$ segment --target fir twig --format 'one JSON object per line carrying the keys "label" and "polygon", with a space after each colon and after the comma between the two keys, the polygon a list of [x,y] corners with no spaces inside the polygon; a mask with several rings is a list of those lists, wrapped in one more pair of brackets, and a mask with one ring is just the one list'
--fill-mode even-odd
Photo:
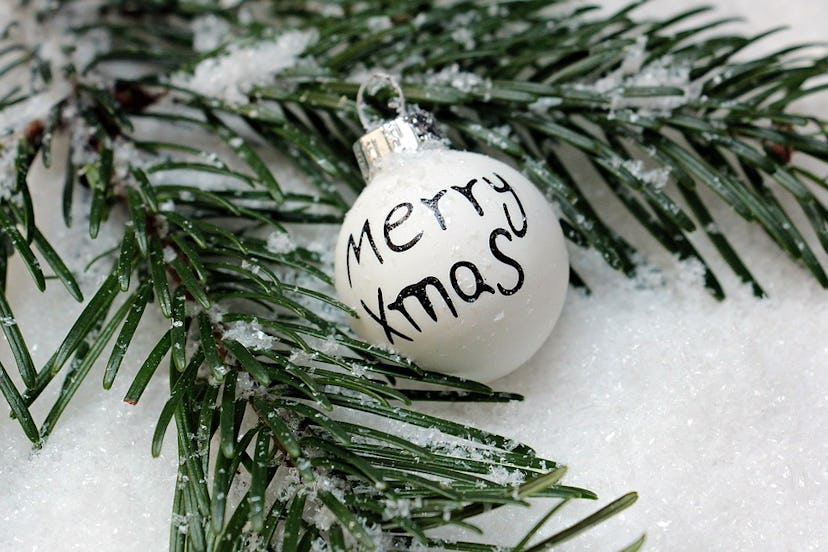
{"label": "fir twig", "polygon": [[[812,231],[828,252],[828,210],[812,191],[826,181],[792,161],[792,154],[827,161],[826,121],[792,111],[791,102],[823,91],[828,58],[807,56],[799,46],[743,62],[733,57],[760,37],[705,34],[723,21],[686,26],[706,10],[690,9],[670,19],[649,22],[632,16],[638,2],[614,14],[598,15],[588,6],[565,12],[549,10],[550,2],[339,2],[343,17],[330,19],[317,12],[322,4],[296,0],[269,3],[105,2],[70,33],[74,42],[101,31],[111,38],[109,47],[53,63],[8,27],[0,44],[0,116],[24,106],[46,105],[38,118],[12,122],[0,149],[0,315],[24,389],[0,365],[0,389],[27,436],[37,445],[52,431],[68,402],[110,342],[116,343],[104,370],[103,385],[111,388],[150,302],[171,322],[135,376],[124,400],[136,404],[159,366],[168,366],[171,393],[159,416],[151,453],[158,455],[169,423],[175,421],[180,466],[172,509],[171,550],[267,549],[308,550],[319,540],[333,550],[366,549],[410,550],[415,544],[450,550],[495,550],[497,545],[441,541],[428,530],[451,523],[475,532],[472,517],[496,507],[525,506],[532,497],[595,498],[592,492],[558,484],[564,469],[509,438],[421,413],[415,407],[421,401],[508,401],[520,398],[476,383],[424,371],[409,361],[353,338],[343,322],[352,312],[333,297],[327,270],[319,254],[291,242],[309,225],[338,223],[362,184],[349,150],[360,131],[353,104],[361,71],[376,67],[398,74],[407,99],[433,111],[457,146],[494,153],[519,167],[561,208],[564,233],[576,246],[595,248],[614,269],[635,275],[635,246],[604,222],[593,204],[598,186],[606,186],[633,218],[678,259],[694,259],[705,267],[705,284],[717,298],[726,291],[695,243],[701,228],[732,271],[760,296],[765,292],[736,247],[718,230],[712,202],[722,202],[765,233],[827,288],[828,277],[805,233]],[[48,166],[55,133],[72,136],[62,198],[64,219],[70,224],[73,201],[85,199],[91,237],[102,232],[113,209],[127,218],[119,245],[99,258],[113,263],[110,272],[45,366],[36,370],[4,294],[8,258],[16,252],[41,290],[47,281],[34,247],[74,297],[82,300],[76,279],[38,229],[27,178],[39,152]],[[192,73],[232,56],[235,48],[274,43],[291,31],[310,38],[299,62],[238,89],[210,91],[193,83]],[[590,528],[636,501],[634,492],[533,546],[530,542],[559,507],[542,519],[513,550],[543,550]],[[27,408],[62,371],[65,378],[56,403],[39,429]],[[280,181],[268,160],[274,150],[306,177],[310,187],[297,193]],[[195,51],[193,27],[209,21],[225,29],[205,51]],[[46,23],[59,21],[77,3],[61,1],[37,16]],[[168,136],[183,132],[220,139],[211,146],[190,145]],[[572,159],[579,159],[596,175],[595,184],[583,183]],[[810,230],[800,227],[784,205],[793,202],[801,209]],[[227,498],[242,482],[248,490],[236,505]],[[417,426],[433,434],[420,442],[408,434]],[[589,276],[573,269],[572,282],[586,287]],[[269,7],[252,20],[247,16],[257,3]],[[139,73],[118,71],[135,63]]]}

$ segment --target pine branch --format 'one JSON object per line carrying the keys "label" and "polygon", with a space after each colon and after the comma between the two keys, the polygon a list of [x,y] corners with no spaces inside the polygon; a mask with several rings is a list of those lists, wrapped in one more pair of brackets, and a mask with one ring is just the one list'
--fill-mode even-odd
{"label": "pine branch", "polygon": [[[411,362],[352,337],[345,322],[353,312],[335,299],[324,256],[300,244],[304,227],[339,222],[362,182],[349,148],[360,133],[353,100],[363,71],[378,67],[398,74],[407,99],[433,111],[457,146],[496,154],[521,168],[560,208],[565,235],[577,246],[595,248],[614,269],[635,275],[635,247],[604,222],[592,203],[597,187],[580,183],[571,159],[582,159],[627,210],[667,251],[705,266],[705,284],[717,298],[726,292],[690,237],[702,228],[726,263],[758,295],[765,293],[737,250],[717,228],[706,187],[828,287],[825,269],[778,195],[796,201],[823,249],[828,250],[828,211],[812,192],[826,181],[792,162],[792,154],[827,161],[826,121],[791,111],[791,102],[822,91],[828,58],[808,57],[799,46],[745,62],[733,57],[761,37],[701,35],[721,22],[685,27],[705,10],[695,8],[664,21],[639,21],[631,15],[637,4],[605,17],[584,6],[566,13],[549,11],[549,0],[502,3],[341,2],[342,17],[324,17],[317,2],[274,2],[250,17],[255,2],[224,8],[207,2],[106,2],[94,13],[66,0],[39,17],[56,25],[73,9],[88,17],[70,30],[79,48],[56,64],[9,27],[0,46],[0,114],[42,112],[31,117],[0,119],[11,126],[0,153],[0,315],[23,385],[22,393],[2,366],[0,388],[27,436],[38,446],[49,435],[81,383],[112,342],[102,384],[110,389],[151,302],[171,321],[135,376],[124,400],[135,405],[162,364],[168,369],[171,390],[153,435],[152,454],[159,455],[165,431],[174,419],[180,465],[172,509],[171,550],[265,549],[278,541],[284,550],[308,550],[318,540],[333,550],[431,546],[449,550],[496,550],[495,544],[449,543],[431,537],[428,530],[450,524],[476,530],[470,519],[485,511],[547,496],[561,501],[513,550],[542,550],[588,529],[636,501],[633,493],[534,545],[529,543],[566,500],[596,497],[589,491],[559,484],[564,469],[507,438],[416,411],[419,401],[508,401],[520,398],[480,384],[424,371]],[[75,299],[82,300],[76,280],[38,228],[26,179],[38,153],[48,166],[54,134],[71,136],[62,207],[68,224],[78,186],[88,188],[89,233],[98,236],[114,209],[127,218],[118,247],[100,257],[113,267],[47,364],[37,371],[3,292],[8,259],[15,251],[41,290],[47,282],[32,244]],[[211,89],[198,76],[246,49],[279,43],[286,36],[304,40],[295,64]],[[53,408],[39,428],[27,409],[62,372],[65,378]],[[272,172],[272,152],[278,152],[308,180],[300,192]],[[193,49],[194,27],[216,25],[206,52]],[[90,52],[95,32],[107,35],[112,44]],[[210,147],[178,138],[216,137]],[[230,500],[231,488],[244,493],[237,503]],[[573,270],[573,284],[588,282]]]}

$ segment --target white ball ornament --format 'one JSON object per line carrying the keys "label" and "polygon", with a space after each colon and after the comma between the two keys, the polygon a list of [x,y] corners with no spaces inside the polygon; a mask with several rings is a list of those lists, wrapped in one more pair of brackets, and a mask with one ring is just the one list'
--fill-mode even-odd
{"label": "white ball ornament", "polygon": [[406,115],[401,104],[402,116],[365,135],[354,147],[368,183],[343,222],[336,249],[336,288],[341,300],[360,314],[351,327],[366,341],[391,348],[426,369],[485,382],[502,377],[526,362],[548,338],[559,316],[565,297],[569,274],[568,257],[558,219],[543,195],[522,175],[504,163],[483,155],[447,149],[434,135],[426,114]]}

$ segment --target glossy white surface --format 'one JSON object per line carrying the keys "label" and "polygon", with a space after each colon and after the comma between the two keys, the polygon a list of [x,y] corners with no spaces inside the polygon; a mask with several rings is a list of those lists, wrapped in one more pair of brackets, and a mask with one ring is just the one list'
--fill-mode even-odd
{"label": "glossy white surface", "polygon": [[336,252],[336,287],[341,300],[360,314],[352,323],[356,332],[371,343],[390,347],[428,369],[489,382],[515,370],[536,352],[551,332],[564,301],[569,274],[566,248],[556,215],[540,192],[522,175],[501,162],[479,154],[449,150],[430,150],[399,154],[386,161],[348,213],[339,236]]}

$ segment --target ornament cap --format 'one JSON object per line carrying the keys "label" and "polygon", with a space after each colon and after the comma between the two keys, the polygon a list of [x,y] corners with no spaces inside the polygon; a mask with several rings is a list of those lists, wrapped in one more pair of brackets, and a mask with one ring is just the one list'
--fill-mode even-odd
{"label": "ornament cap", "polygon": [[418,111],[395,118],[366,133],[352,147],[363,176],[368,182],[379,168],[383,159],[395,153],[416,151],[428,147],[443,147],[443,140],[436,131],[434,119],[429,113],[422,111]]}
{"label": "ornament cap", "polygon": [[[359,120],[367,132],[354,143],[353,150],[363,176],[368,183],[379,168],[383,159],[395,153],[416,151],[426,147],[441,147],[445,143],[436,128],[436,122],[430,113],[420,110],[407,111],[404,95],[398,82],[387,73],[374,73],[360,86],[356,101]],[[387,85],[394,89],[397,96],[390,104],[397,108],[398,115],[395,119],[377,124],[371,124],[365,111],[364,94],[369,86],[375,86],[376,80],[380,86]],[[371,88],[368,92],[374,92],[380,88]]]}

